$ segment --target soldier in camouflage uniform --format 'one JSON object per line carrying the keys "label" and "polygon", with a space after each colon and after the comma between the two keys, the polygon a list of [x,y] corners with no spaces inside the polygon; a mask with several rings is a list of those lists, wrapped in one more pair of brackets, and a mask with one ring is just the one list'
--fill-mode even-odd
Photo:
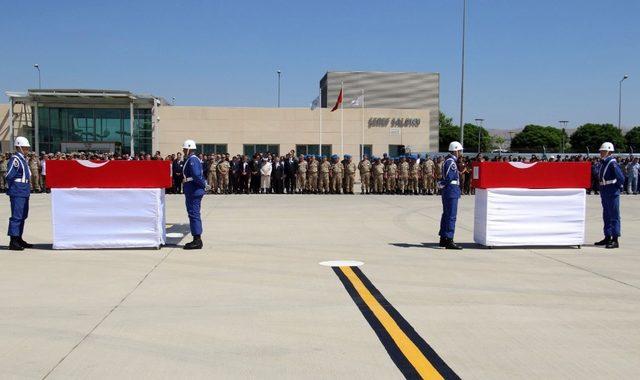
{"label": "soldier in camouflage uniform", "polygon": [[30,182],[31,186],[31,192],[41,192],[40,175],[40,162],[38,158],[35,154],[31,154],[29,160],[29,167],[31,174]]}
{"label": "soldier in camouflage uniform", "polygon": [[346,182],[345,187],[347,194],[354,194],[354,185],[356,174],[357,169],[356,165],[353,161],[351,155],[345,155],[346,161],[344,168],[345,168],[345,178]]}
{"label": "soldier in camouflage uniform", "polygon": [[424,192],[429,195],[434,194],[436,190],[435,171],[435,164],[433,160],[427,155],[421,164],[422,175]]}
{"label": "soldier in camouflage uniform", "polygon": [[382,194],[384,191],[384,185],[385,167],[383,163],[381,162],[380,158],[376,158],[373,167],[373,177],[372,177],[374,184],[374,191],[378,194]]}
{"label": "soldier in camouflage uniform", "polygon": [[386,169],[387,173],[387,194],[393,194],[397,193],[398,166],[396,164],[394,160],[390,159]]}
{"label": "soldier in camouflage uniform", "polygon": [[218,186],[221,192],[225,194],[228,193],[229,178],[230,164],[226,159],[222,159],[217,163],[216,167],[218,183]]}
{"label": "soldier in camouflage uniform", "polygon": [[7,169],[8,160],[7,160],[5,155],[1,153],[0,158],[0,191],[4,192],[5,191],[7,186],[5,177],[7,173]]}
{"label": "soldier in camouflage uniform", "polygon": [[329,163],[326,156],[322,156],[322,161],[320,165],[320,184],[319,189],[321,193],[328,194],[330,193],[330,183],[331,163]]}
{"label": "soldier in camouflage uniform", "polygon": [[339,156],[335,155],[331,157],[333,160],[331,173],[332,171],[331,184],[332,192],[335,194],[339,194],[342,192],[343,184],[344,169],[343,165],[339,160]]}
{"label": "soldier in camouflage uniform", "polygon": [[419,164],[416,159],[412,157],[411,159],[409,171],[409,192],[415,195],[419,194],[418,193],[419,181],[420,169]]}
{"label": "soldier in camouflage uniform", "polygon": [[372,167],[371,163],[366,155],[364,155],[358,166],[360,174],[361,184],[361,194],[368,194],[371,190],[371,171]]}
{"label": "soldier in camouflage uniform", "polygon": [[408,186],[409,172],[409,164],[404,156],[400,160],[400,164],[398,167],[399,176],[398,177],[398,186],[401,194],[406,194]]}
{"label": "soldier in camouflage uniform", "polygon": [[297,172],[296,174],[297,178],[296,182],[297,188],[297,193],[303,193],[307,191],[307,178],[308,164],[303,155],[300,155],[298,163]]}
{"label": "soldier in camouflage uniform", "polygon": [[319,167],[319,163],[316,159],[315,156],[311,156],[308,167],[308,191],[317,194],[318,178]]}

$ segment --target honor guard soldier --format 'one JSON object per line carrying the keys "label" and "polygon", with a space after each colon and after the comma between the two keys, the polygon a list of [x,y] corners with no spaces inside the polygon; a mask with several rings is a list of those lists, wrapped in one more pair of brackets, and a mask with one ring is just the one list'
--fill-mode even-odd
{"label": "honor guard soldier", "polygon": [[371,190],[371,182],[370,184],[371,176],[371,170],[372,166],[369,160],[367,155],[364,155],[362,160],[359,162],[358,167],[360,173],[361,185],[361,194],[368,194]]}
{"label": "honor guard soldier", "polygon": [[398,167],[393,159],[389,159],[386,169],[387,190],[387,194],[393,194],[397,193],[397,179]]}
{"label": "honor guard soldier", "polygon": [[463,248],[456,244],[453,240],[457,215],[457,210],[458,200],[461,196],[459,172],[457,166],[457,160],[461,157],[463,149],[462,145],[458,141],[450,142],[449,149],[450,153],[444,161],[442,172],[442,178],[440,179],[439,186],[442,190],[443,213],[441,218],[440,229],[440,241],[439,246],[448,249],[459,250]]}
{"label": "honor guard soldier", "polygon": [[621,225],[619,205],[620,201],[620,194],[625,182],[625,175],[616,160],[612,155],[614,151],[613,143],[608,142],[604,142],[600,148],[600,154],[602,161],[600,166],[598,175],[601,200],[603,210],[604,232],[605,238],[601,241],[595,243],[596,246],[604,246],[609,249],[615,248],[619,248],[618,238],[621,234]]}
{"label": "honor guard soldier", "polygon": [[201,249],[203,245],[201,238],[202,231],[201,212],[201,203],[207,185],[203,175],[202,161],[195,155],[196,145],[194,140],[186,140],[183,145],[183,150],[185,158],[183,170],[184,181],[183,182],[183,189],[185,196],[187,213],[189,218],[190,230],[193,237],[193,241],[184,245],[185,250]]}
{"label": "honor guard soldier", "polygon": [[8,162],[8,169],[5,177],[7,185],[7,194],[10,198],[11,210],[11,216],[9,220],[8,231],[8,235],[10,239],[9,249],[21,251],[27,248],[31,248],[34,246],[26,242],[22,238],[25,222],[28,216],[30,191],[30,182],[31,174],[26,157],[29,151],[30,145],[28,140],[24,137],[19,136],[15,140],[16,153],[12,155]]}

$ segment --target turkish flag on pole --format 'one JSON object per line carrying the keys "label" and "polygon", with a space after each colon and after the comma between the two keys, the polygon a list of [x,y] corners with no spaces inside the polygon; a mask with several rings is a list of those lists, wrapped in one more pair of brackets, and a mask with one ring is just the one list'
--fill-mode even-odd
{"label": "turkish flag on pole", "polygon": [[335,105],[330,112],[333,112],[338,109],[341,104],[343,100],[343,90],[342,87],[339,94]]}

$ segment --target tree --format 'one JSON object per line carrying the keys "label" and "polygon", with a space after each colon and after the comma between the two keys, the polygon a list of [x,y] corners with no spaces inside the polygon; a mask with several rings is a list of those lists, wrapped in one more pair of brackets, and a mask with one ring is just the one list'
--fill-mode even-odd
{"label": "tree", "polygon": [[565,147],[568,140],[566,133],[562,130],[549,126],[531,125],[527,125],[524,129],[513,137],[511,144],[511,150],[517,152],[540,152],[544,150],[554,152],[558,152],[562,151],[563,143],[564,141]]}
{"label": "tree", "polygon": [[465,152],[478,152],[478,139],[480,136],[480,152],[485,152],[491,149],[491,137],[488,131],[482,127],[469,123],[465,123],[464,134],[464,141],[463,143]]}
{"label": "tree", "polygon": [[446,116],[444,113],[440,112],[439,117],[439,152],[447,152],[450,141],[455,141],[459,140],[460,132],[459,127],[453,124],[452,118]]}
{"label": "tree", "polygon": [[617,151],[621,151],[625,150],[625,140],[622,134],[618,128],[611,124],[596,124],[588,123],[581,126],[572,134],[570,139],[573,152],[583,152],[588,151],[596,153],[603,142],[609,142],[613,143]]}
{"label": "tree", "polygon": [[503,147],[506,142],[506,139],[502,136],[496,135],[498,136],[492,136],[492,148],[495,149],[504,149]]}
{"label": "tree", "polygon": [[629,151],[633,150],[634,154],[636,152],[640,152],[640,126],[637,126],[629,130],[625,136],[626,143],[628,148],[629,148]]}

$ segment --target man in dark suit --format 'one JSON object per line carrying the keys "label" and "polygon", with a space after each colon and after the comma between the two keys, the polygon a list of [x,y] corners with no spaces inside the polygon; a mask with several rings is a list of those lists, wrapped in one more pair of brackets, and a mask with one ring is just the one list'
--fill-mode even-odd
{"label": "man in dark suit", "polygon": [[248,160],[248,158],[245,154],[243,157],[240,170],[239,193],[247,193],[248,195],[249,189],[249,184],[251,177],[252,172],[251,169],[251,165]]}
{"label": "man in dark suit", "polygon": [[285,168],[283,162],[281,162],[279,157],[276,156],[274,160],[272,172],[271,177],[271,181],[273,192],[278,194],[282,194],[283,192],[285,173]]}
{"label": "man in dark suit", "polygon": [[173,186],[173,193],[178,194],[182,193],[183,171],[184,162],[183,162],[181,153],[177,153],[176,159],[172,162]]}
{"label": "man in dark suit", "polygon": [[295,192],[296,184],[297,161],[294,155],[290,153],[285,157],[284,168],[284,172],[285,176],[284,180],[284,186],[288,194],[292,194]]}

